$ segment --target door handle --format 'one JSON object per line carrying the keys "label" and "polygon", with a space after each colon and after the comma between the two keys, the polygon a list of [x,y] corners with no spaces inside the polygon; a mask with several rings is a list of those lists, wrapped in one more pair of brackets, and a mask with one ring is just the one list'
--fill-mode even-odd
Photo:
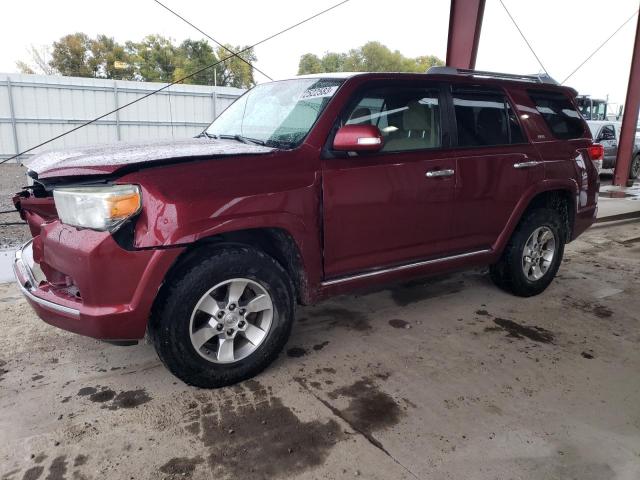
{"label": "door handle", "polygon": [[441,170],[434,170],[426,172],[426,177],[429,178],[434,178],[449,177],[454,175],[455,171],[452,169],[445,169]]}
{"label": "door handle", "polygon": [[536,166],[540,164],[542,162],[536,161],[525,161],[527,162],[522,162],[513,164],[513,167],[517,169],[531,168]]}

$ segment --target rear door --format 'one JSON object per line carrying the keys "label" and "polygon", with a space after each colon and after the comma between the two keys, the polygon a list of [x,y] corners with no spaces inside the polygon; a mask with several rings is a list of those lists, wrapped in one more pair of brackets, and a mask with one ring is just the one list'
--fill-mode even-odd
{"label": "rear door", "polygon": [[353,98],[340,119],[341,124],[372,124],[380,129],[386,142],[381,152],[369,154],[336,155],[322,160],[323,180],[323,215],[325,276],[329,278],[381,267],[397,265],[445,254],[449,249],[451,230],[452,202],[455,191],[455,158],[451,150],[443,148],[443,125],[442,92],[438,85],[426,82],[377,82],[360,90]]}
{"label": "rear door", "polygon": [[451,98],[455,120],[457,148],[457,181],[452,231],[453,229],[452,246],[459,251],[481,250],[490,248],[503,230],[523,193],[528,187],[544,177],[544,170],[536,150],[528,141],[512,106],[504,91],[485,87],[453,85],[451,90]]}

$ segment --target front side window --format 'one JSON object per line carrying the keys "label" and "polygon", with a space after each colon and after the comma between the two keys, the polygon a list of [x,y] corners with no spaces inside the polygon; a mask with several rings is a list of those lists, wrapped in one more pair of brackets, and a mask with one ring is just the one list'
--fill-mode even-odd
{"label": "front side window", "polygon": [[585,130],[585,125],[579,113],[567,97],[562,93],[539,91],[528,91],[529,95],[554,137],[560,139],[571,139],[583,137]]}
{"label": "front side window", "polygon": [[597,137],[601,140],[615,140],[616,136],[616,134],[613,126],[611,125],[605,125],[601,130],[599,136]]}
{"label": "front side window", "polygon": [[388,87],[368,90],[347,114],[345,124],[372,125],[379,127],[384,139],[384,145],[382,151],[391,152],[439,148],[441,144],[441,123],[438,90],[429,88],[396,88]]}
{"label": "front side window", "polygon": [[487,146],[513,144],[524,142],[524,138],[516,116],[503,93],[479,88],[454,88],[452,92],[459,146]]}
{"label": "front side window", "polygon": [[232,138],[280,148],[293,148],[301,143],[343,81],[339,79],[306,78],[267,83],[256,86],[237,100],[218,117],[206,130],[206,135],[220,138]]}

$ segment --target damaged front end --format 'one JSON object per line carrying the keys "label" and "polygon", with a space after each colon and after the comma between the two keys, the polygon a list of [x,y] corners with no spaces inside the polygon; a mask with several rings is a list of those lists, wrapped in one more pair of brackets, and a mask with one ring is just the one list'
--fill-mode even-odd
{"label": "damaged front end", "polygon": [[[79,334],[112,341],[135,340],[143,338],[152,303],[167,271],[182,249],[157,250],[128,248],[126,237],[131,236],[131,230],[126,228],[127,221],[133,225],[135,215],[118,223],[116,229],[110,227],[117,224],[98,225],[86,211],[97,208],[89,203],[80,203],[80,213],[75,218],[80,222],[94,222],[90,228],[63,222],[59,210],[69,209],[69,199],[60,196],[59,192],[105,191],[109,182],[103,179],[58,179],[54,181],[37,181],[14,196],[13,201],[20,215],[28,224],[33,238],[17,252],[14,264],[15,275],[23,293],[38,315],[48,323]],[[119,201],[107,203],[108,213],[119,214],[124,208],[139,210],[128,195],[118,195]],[[56,208],[56,195],[63,204]]]}

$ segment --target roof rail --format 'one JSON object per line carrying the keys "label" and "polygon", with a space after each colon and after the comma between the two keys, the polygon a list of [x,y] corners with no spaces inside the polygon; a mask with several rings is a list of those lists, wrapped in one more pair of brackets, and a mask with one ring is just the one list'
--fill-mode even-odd
{"label": "roof rail", "polygon": [[546,84],[558,85],[560,84],[546,73],[529,75],[525,75],[502,73],[465,69],[461,69],[445,66],[432,66],[427,70],[426,74],[433,74],[454,75],[478,77],[503,79]]}

